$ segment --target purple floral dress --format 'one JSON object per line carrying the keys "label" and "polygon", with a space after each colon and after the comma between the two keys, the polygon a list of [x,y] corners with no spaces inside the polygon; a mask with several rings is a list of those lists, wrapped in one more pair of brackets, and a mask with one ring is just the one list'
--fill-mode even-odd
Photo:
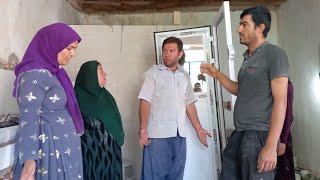
{"label": "purple floral dress", "polygon": [[26,160],[36,160],[36,166],[35,179],[48,180],[60,180],[69,179],[67,180],[83,179],[82,161],[80,137],[76,134],[73,122],[69,113],[66,107],[67,97],[65,91],[56,77],[52,76],[50,72],[44,69],[31,70],[22,74],[19,78],[19,85],[17,91],[17,99],[20,112],[19,127],[16,139],[17,141],[15,149],[14,179],[20,179],[23,165]]}

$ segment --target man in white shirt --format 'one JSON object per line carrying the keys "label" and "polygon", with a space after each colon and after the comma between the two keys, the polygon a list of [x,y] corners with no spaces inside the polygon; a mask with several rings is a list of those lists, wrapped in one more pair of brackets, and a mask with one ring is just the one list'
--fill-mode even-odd
{"label": "man in white shirt", "polygon": [[144,149],[143,166],[141,179],[150,180],[182,180],[183,176],[186,157],[186,151],[187,121],[187,115],[195,129],[199,139],[203,145],[207,146],[206,136],[211,136],[201,125],[198,118],[195,106],[195,98],[189,75],[177,62],[183,55],[183,44],[180,39],[173,37],[166,38],[162,45],[162,55],[164,65],[155,65],[146,72],[144,82],[138,97],[140,100],[140,132],[139,143]]}

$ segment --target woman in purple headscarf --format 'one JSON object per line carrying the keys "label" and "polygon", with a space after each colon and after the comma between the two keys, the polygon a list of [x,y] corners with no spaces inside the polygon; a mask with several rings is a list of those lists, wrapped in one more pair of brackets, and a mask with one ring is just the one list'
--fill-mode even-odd
{"label": "woman in purple headscarf", "polygon": [[81,40],[80,36],[70,27],[62,23],[55,23],[40,29],[36,34],[29,45],[22,60],[15,69],[16,79],[13,94],[16,98],[19,106],[20,114],[19,129],[16,137],[17,141],[15,149],[14,175],[14,179],[51,179],[83,179],[82,160],[81,152],[80,135],[84,132],[83,123],[71,81],[62,66],[67,64],[73,56],[78,45]]}

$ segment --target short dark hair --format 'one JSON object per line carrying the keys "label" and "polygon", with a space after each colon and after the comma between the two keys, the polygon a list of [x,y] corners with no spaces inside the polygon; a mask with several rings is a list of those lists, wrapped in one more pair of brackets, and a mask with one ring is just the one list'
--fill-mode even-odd
{"label": "short dark hair", "polygon": [[177,44],[178,50],[179,52],[183,50],[183,45],[182,41],[178,38],[174,37],[169,37],[165,39],[162,44],[162,50],[165,44],[173,43]]}
{"label": "short dark hair", "polygon": [[241,20],[244,16],[249,15],[251,15],[252,20],[255,24],[255,26],[260,26],[258,25],[264,24],[265,26],[265,28],[263,32],[264,37],[267,37],[268,32],[270,31],[271,23],[271,15],[269,9],[265,8],[267,7],[259,6],[254,7],[248,8],[244,10],[243,11],[240,16]]}

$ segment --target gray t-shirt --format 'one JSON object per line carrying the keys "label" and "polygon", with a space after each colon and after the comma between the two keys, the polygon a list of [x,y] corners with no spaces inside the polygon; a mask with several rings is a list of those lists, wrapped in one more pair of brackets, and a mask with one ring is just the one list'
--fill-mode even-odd
{"label": "gray t-shirt", "polygon": [[247,51],[243,54],[244,58],[244,61],[238,75],[238,96],[235,104],[234,117],[235,128],[237,131],[248,130],[269,130],[273,99],[271,89],[271,81],[278,77],[288,77],[288,70],[289,68],[287,54],[280,48],[267,42],[266,42],[260,46],[249,56]]}

